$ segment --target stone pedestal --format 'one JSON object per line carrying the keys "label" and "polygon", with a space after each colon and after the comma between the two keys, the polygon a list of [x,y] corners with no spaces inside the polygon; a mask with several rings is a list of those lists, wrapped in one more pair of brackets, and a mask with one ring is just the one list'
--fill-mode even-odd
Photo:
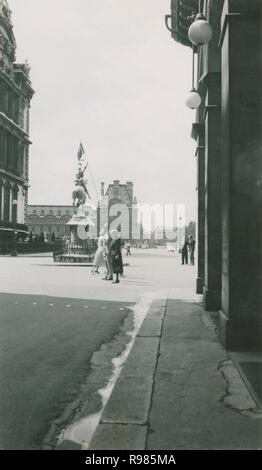
{"label": "stone pedestal", "polygon": [[222,237],[223,248],[222,271],[222,307],[220,313],[220,335],[226,347],[232,350],[255,349],[262,349],[262,175],[261,140],[261,85],[262,81],[261,66],[261,22],[262,6],[260,0],[227,0],[224,5],[221,27],[222,32],[220,41],[222,58],[222,151],[223,198]]}

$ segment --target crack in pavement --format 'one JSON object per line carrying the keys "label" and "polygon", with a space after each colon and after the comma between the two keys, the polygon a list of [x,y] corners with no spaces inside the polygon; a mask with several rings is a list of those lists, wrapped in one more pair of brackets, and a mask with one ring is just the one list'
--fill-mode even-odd
{"label": "crack in pavement", "polygon": [[255,402],[242,379],[236,367],[231,359],[227,358],[227,359],[219,363],[217,368],[221,374],[226,383],[226,393],[222,396],[220,400],[226,407],[230,408],[234,411],[247,417],[255,419],[262,419],[262,411],[258,410],[257,406]]}

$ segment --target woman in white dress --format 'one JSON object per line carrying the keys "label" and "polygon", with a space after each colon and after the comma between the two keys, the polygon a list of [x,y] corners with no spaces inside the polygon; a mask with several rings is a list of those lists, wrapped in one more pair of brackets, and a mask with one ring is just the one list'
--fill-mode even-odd
{"label": "woman in white dress", "polygon": [[104,228],[100,233],[100,235],[98,239],[98,246],[97,250],[95,254],[92,271],[91,270],[92,274],[99,273],[99,267],[106,267],[105,259],[105,255],[106,241],[108,237],[107,233],[106,232],[106,227],[104,227]]}

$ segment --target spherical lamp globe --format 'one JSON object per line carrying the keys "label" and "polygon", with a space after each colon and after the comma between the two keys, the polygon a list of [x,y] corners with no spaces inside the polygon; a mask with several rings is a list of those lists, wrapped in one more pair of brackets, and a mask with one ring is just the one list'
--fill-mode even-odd
{"label": "spherical lamp globe", "polygon": [[194,89],[190,91],[188,96],[186,99],[185,103],[188,108],[192,109],[196,109],[200,106],[201,102],[201,98],[198,92]]}
{"label": "spherical lamp globe", "polygon": [[193,45],[197,46],[201,46],[208,43],[211,39],[213,35],[213,31],[211,26],[207,20],[205,18],[203,14],[198,14],[194,22],[190,25],[188,32],[188,35],[189,39]]}

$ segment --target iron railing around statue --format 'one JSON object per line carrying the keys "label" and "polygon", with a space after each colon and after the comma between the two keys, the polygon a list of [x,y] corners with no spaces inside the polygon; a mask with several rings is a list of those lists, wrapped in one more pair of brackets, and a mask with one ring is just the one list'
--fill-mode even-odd
{"label": "iron railing around statue", "polygon": [[64,240],[56,240],[54,244],[53,257],[54,261],[67,262],[93,262],[94,256],[97,249],[97,244],[96,240],[89,239],[82,243],[69,242]]}

